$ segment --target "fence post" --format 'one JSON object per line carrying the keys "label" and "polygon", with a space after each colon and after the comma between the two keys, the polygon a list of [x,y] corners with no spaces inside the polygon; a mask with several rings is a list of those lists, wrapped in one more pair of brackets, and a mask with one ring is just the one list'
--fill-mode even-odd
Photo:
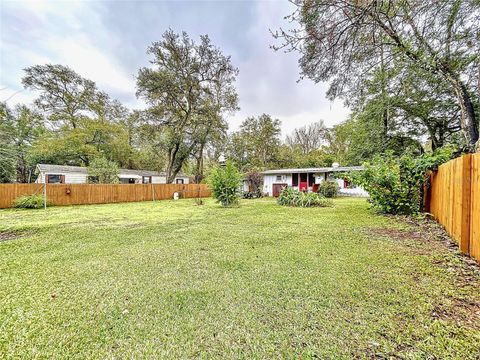
{"label": "fence post", "polygon": [[467,154],[462,156],[462,175],[461,173],[462,199],[461,230],[460,249],[464,254],[469,254],[470,236],[471,208],[471,203],[472,165],[472,154]]}
{"label": "fence post", "polygon": [[151,180],[151,185],[152,197],[152,201],[155,201],[154,188],[153,183]]}
{"label": "fence post", "polygon": [[47,205],[47,192],[46,190],[47,184],[44,180],[43,194],[44,200],[44,208],[46,211]]}

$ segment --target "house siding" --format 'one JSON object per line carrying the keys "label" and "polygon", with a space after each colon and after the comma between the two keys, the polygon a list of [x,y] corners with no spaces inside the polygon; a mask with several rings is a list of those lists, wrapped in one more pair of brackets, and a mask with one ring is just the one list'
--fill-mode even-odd
{"label": "house siding", "polygon": [[87,175],[85,174],[77,173],[55,172],[47,173],[40,173],[36,179],[36,183],[44,183],[47,175],[63,175],[65,179],[65,183],[68,184],[79,184],[86,183],[87,181]]}

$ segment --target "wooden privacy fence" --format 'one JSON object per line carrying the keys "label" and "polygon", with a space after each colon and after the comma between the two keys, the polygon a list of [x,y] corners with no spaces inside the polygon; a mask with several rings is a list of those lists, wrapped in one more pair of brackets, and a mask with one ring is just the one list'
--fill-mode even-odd
{"label": "wooden privacy fence", "polygon": [[430,192],[426,202],[426,210],[430,212],[438,222],[442,224],[450,236],[457,241],[461,251],[473,257],[480,262],[480,154],[469,154],[450,161],[440,166],[438,170],[432,175]]}
{"label": "wooden privacy fence", "polygon": [[[175,192],[179,192],[180,198],[210,197],[211,193],[210,189],[204,184],[46,184],[46,193],[48,201],[52,205],[100,204],[105,203],[133,202],[172,199]],[[23,195],[38,194],[43,194],[44,188],[44,184],[0,184],[0,208],[10,208],[16,198]]]}

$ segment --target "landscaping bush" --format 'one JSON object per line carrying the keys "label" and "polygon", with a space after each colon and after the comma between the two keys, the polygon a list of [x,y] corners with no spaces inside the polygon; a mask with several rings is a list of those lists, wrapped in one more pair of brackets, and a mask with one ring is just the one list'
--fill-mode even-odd
{"label": "landscaping bush", "polygon": [[279,196],[277,200],[277,203],[284,206],[305,207],[322,207],[333,206],[332,202],[324,197],[317,193],[307,193],[299,191],[288,187],[284,187],[281,191]]}
{"label": "landscaping bush", "polygon": [[417,157],[410,154],[406,154],[400,157],[396,157],[390,152],[383,155],[374,157],[371,163],[364,164],[365,171],[352,173],[352,181],[366,190],[370,196],[369,200],[375,208],[384,213],[393,214],[415,214],[422,210],[424,186],[428,186],[429,179],[431,171],[436,169],[441,164],[449,160],[452,155],[452,148],[444,148],[438,150],[433,153],[423,154]]}
{"label": "landscaping bush", "polygon": [[255,191],[245,191],[242,193],[242,197],[245,199],[250,199],[261,198],[265,196],[265,194],[259,188]]}
{"label": "landscaping bush", "polygon": [[119,173],[119,169],[118,165],[114,162],[102,157],[92,160],[88,168],[88,174],[89,178],[92,183],[111,184],[119,183],[119,179],[118,175]]}
{"label": "landscaping bush", "polygon": [[339,187],[336,181],[328,180],[320,183],[317,192],[321,195],[327,198],[333,198],[337,196],[338,195]]}
{"label": "landscaping bush", "polygon": [[31,195],[26,195],[18,197],[14,200],[14,204],[12,205],[16,208],[35,209],[43,208],[44,206],[44,200],[43,195],[39,194],[33,194]]}
{"label": "landscaping bush", "polygon": [[240,197],[240,188],[242,180],[242,176],[232,162],[227,161],[226,165],[217,167],[213,169],[208,179],[209,185],[212,191],[212,195],[221,205],[226,207],[231,206],[238,205]]}

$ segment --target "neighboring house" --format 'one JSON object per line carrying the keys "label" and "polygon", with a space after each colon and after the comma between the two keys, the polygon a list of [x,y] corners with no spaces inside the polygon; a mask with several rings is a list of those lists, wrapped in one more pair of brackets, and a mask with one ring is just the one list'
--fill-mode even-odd
{"label": "neighboring house", "polygon": [[337,182],[339,186],[339,193],[343,195],[360,196],[368,196],[367,192],[361,188],[352,186],[346,179],[338,178],[334,178],[334,173],[337,173],[363,170],[362,166],[348,167],[341,167],[335,162],[332,167],[316,168],[286,169],[267,170],[262,172],[264,176],[263,191],[270,196],[278,196],[282,188],[287,186],[302,191],[317,191],[319,183],[328,180],[333,180]]}
{"label": "neighboring house", "polygon": [[[42,164],[38,164],[36,168],[36,172],[38,175],[36,183],[52,183],[79,184],[88,183],[88,171],[86,167],[58,165]],[[162,172],[158,172],[145,170],[141,170],[119,169],[119,177],[120,183],[127,184],[166,184],[166,174]],[[182,174],[178,174],[174,181],[177,184],[189,184],[189,178]]]}

